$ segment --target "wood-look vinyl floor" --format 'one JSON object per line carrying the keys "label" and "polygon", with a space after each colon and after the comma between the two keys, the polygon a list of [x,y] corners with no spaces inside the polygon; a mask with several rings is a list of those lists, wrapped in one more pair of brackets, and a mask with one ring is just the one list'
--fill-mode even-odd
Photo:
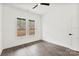
{"label": "wood-look vinyl floor", "polygon": [[1,55],[2,56],[79,56],[79,52],[75,51],[72,50],[61,46],[49,43],[45,41],[35,41],[37,42],[33,42],[28,44],[21,45],[19,46],[6,49],[4,49]]}

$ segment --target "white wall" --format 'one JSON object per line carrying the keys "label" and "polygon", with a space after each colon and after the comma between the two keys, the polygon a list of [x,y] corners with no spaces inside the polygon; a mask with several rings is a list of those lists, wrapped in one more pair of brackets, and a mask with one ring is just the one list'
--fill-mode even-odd
{"label": "white wall", "polygon": [[[44,14],[43,21],[43,40],[49,41],[49,42],[60,45],[66,47],[76,50],[78,50],[79,52],[79,45],[78,47],[79,43],[79,38],[78,37],[79,31],[78,33],[79,29],[78,30],[79,27],[77,27],[78,23],[77,24],[78,20],[78,4],[52,4],[50,11],[49,9],[49,14],[48,12],[45,16]],[[71,36],[67,35],[70,33],[74,34]],[[75,24],[74,22],[75,20]],[[75,28],[75,32],[74,30]]]}
{"label": "white wall", "polygon": [[1,23],[2,19],[2,4],[0,4],[0,55],[2,51],[2,37],[1,32],[2,34],[1,28],[2,30],[1,26],[2,28],[2,21]]}
{"label": "white wall", "polygon": [[[3,22],[2,20],[3,26],[2,25],[3,29],[3,49],[8,48],[19,45],[31,42],[42,39],[41,32],[41,16],[30,12],[29,11],[25,11],[11,6],[4,4],[3,7]],[[36,33],[35,36],[30,36],[26,35],[28,36],[18,38],[16,35],[16,27],[17,17],[21,17],[26,19],[26,21],[30,20],[28,19],[35,20]],[[27,29],[27,28],[26,27],[26,29]]]}
{"label": "white wall", "polygon": [[74,50],[78,50],[79,52],[79,4],[77,4],[77,10],[74,15],[75,16],[76,13],[76,17],[74,17],[73,16],[72,25],[72,34],[73,32],[72,40],[73,38],[72,43],[72,47]]}

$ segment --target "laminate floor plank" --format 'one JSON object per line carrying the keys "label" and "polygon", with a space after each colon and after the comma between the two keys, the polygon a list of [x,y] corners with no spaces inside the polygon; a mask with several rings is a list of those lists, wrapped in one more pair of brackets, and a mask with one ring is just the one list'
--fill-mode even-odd
{"label": "laminate floor plank", "polygon": [[45,41],[38,41],[40,42],[29,43],[31,44],[26,44],[15,47],[12,48],[4,49],[1,55],[2,56],[79,56],[79,52],[77,51],[72,50],[68,48],[63,47],[55,44],[49,43]]}

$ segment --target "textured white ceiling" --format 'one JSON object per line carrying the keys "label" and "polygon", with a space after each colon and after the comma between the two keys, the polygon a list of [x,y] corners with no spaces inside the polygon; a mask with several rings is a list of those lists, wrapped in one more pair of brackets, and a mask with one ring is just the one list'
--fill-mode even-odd
{"label": "textured white ceiling", "polygon": [[28,10],[34,13],[43,15],[47,13],[48,11],[49,13],[49,9],[50,9],[52,4],[50,4],[50,6],[39,5],[37,8],[33,9],[32,8],[37,4],[39,3],[11,3],[13,4],[9,4],[15,7],[20,8],[26,10]]}

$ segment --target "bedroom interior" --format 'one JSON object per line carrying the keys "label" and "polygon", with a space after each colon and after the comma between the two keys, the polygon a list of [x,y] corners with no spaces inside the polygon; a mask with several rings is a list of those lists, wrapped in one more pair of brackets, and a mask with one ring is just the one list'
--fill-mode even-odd
{"label": "bedroom interior", "polygon": [[3,56],[79,56],[79,45],[78,47],[79,43],[79,23],[78,25],[79,20],[77,19],[79,19],[78,14],[79,16],[79,4],[77,3],[0,3],[0,19],[2,26],[0,24],[0,32],[1,30],[2,34],[0,34],[0,55]]}

